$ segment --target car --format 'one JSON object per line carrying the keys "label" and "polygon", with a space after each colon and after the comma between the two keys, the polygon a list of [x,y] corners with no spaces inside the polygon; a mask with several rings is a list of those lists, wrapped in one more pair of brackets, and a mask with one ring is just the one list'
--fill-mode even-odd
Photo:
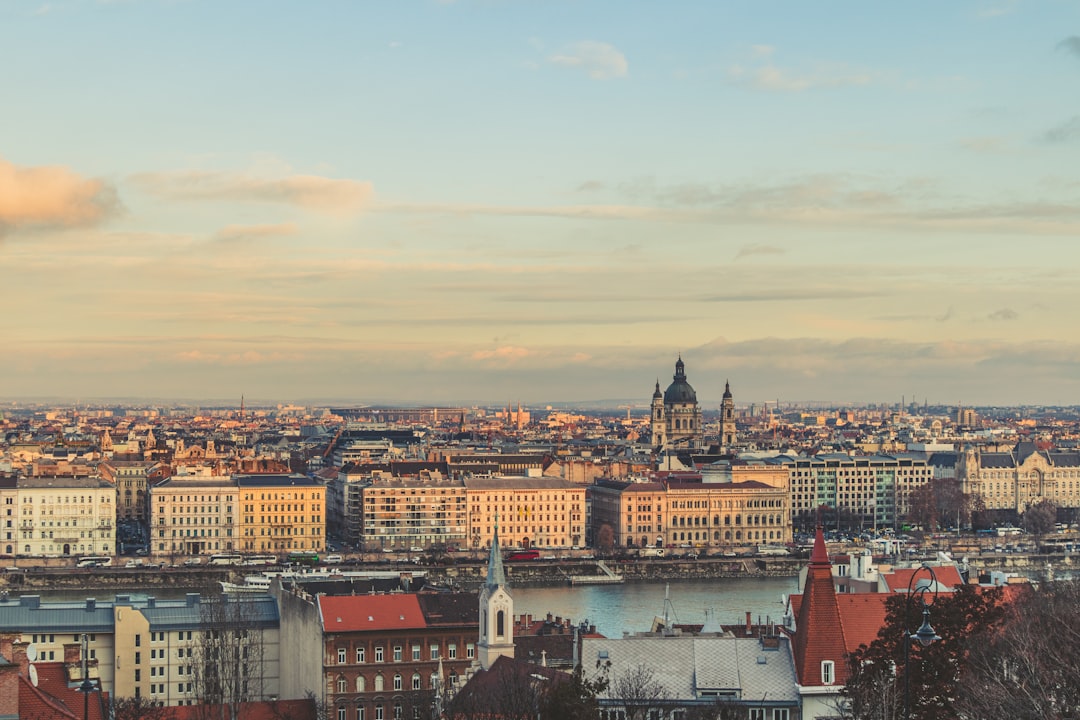
{"label": "car", "polygon": [[339,554],[330,554],[325,557],[324,562],[327,564],[339,564],[343,562],[343,556]]}
{"label": "car", "polygon": [[699,558],[699,555],[697,551],[692,551],[685,554],[684,558],[695,560]]}
{"label": "car", "polygon": [[416,553],[424,552],[424,548],[422,547],[417,546],[413,546],[409,548],[410,553],[411,552]]}

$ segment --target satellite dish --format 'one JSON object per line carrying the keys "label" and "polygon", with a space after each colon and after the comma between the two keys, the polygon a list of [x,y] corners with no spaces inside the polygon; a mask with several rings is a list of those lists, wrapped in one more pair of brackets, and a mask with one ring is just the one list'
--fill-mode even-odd
{"label": "satellite dish", "polygon": [[29,644],[26,649],[26,655],[29,662],[36,662],[39,656],[37,648],[35,644]]}
{"label": "satellite dish", "polygon": [[29,677],[30,681],[34,687],[38,687],[38,681],[39,683],[37,670],[35,665],[31,664],[29,667]]}

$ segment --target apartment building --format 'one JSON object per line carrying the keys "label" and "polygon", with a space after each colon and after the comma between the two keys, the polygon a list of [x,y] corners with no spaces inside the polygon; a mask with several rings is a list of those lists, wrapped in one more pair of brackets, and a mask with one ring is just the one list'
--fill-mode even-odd
{"label": "apartment building", "polygon": [[244,552],[264,552],[277,553],[293,551],[323,551],[325,544],[326,501],[325,487],[313,479],[297,474],[257,474],[232,476],[238,488],[240,515],[240,550]]}
{"label": "apartment building", "polygon": [[239,517],[239,488],[232,478],[208,476],[172,476],[150,489],[150,554],[156,561],[164,561],[175,556],[198,556],[238,550],[240,540]]}
{"label": "apartment building", "polygon": [[[118,594],[113,601],[43,601],[40,596],[0,597],[0,634],[33,644],[43,661],[63,660],[66,647],[80,643],[83,633],[88,636],[88,660],[96,660],[103,691],[117,697],[141,697],[163,706],[192,705],[198,700],[211,676],[206,672],[226,672],[239,675],[235,686],[243,690],[245,683],[250,701],[280,696],[279,620],[276,601],[268,595],[202,597],[194,592],[183,598],[170,599]],[[241,662],[223,671],[224,663],[206,662],[226,645]]]}
{"label": "apartment building", "polygon": [[435,544],[464,547],[467,542],[469,517],[465,484],[460,480],[451,480],[433,472],[424,471],[417,477],[398,477],[374,476],[358,490],[363,510],[360,531],[360,545],[366,550],[406,550],[412,548],[426,548]]}
{"label": "apartment building", "polygon": [[809,527],[814,524],[818,507],[825,506],[848,516],[849,520],[870,527],[894,527],[909,512],[909,498],[911,491],[928,483],[936,473],[925,455],[880,455],[854,456],[838,453],[804,457],[778,456],[764,461],[788,469],[791,498],[790,506],[793,522]]}
{"label": "apartment building", "polygon": [[[14,503],[18,508],[18,537],[16,549],[19,556],[56,557],[84,555],[111,555],[115,552],[116,500],[115,488],[109,483],[94,477],[48,477],[20,477],[16,484]],[[10,507],[6,501],[12,496],[8,492],[4,497],[5,511]]]}
{"label": "apartment building", "polygon": [[491,547],[497,520],[500,540],[504,546],[562,548],[580,546],[585,544],[586,488],[579,484],[552,477],[472,477],[464,479],[469,514],[469,547],[475,549]]}

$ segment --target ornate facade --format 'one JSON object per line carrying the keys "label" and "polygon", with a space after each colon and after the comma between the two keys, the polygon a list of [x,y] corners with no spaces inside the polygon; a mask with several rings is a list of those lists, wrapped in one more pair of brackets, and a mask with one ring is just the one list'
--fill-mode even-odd
{"label": "ornate facade", "polygon": [[701,411],[694,388],[687,381],[684,364],[680,356],[676,363],[673,381],[662,394],[657,380],[651,403],[651,426],[653,451],[669,449],[699,449],[703,447],[703,427]]}
{"label": "ornate facade", "polygon": [[987,510],[1007,510],[1023,513],[1027,508],[1043,499],[1050,499],[1060,508],[1080,508],[1080,453],[1075,451],[1039,450],[1034,443],[1020,442],[1010,452],[982,452],[970,447],[959,456],[956,475],[960,480],[965,494],[981,496]]}

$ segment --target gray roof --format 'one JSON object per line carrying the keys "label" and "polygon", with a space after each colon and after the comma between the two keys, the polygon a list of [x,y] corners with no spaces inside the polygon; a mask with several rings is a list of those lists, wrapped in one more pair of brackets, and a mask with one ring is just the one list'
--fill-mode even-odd
{"label": "gray roof", "polygon": [[509,489],[507,490],[552,489],[586,488],[581,484],[555,477],[544,476],[540,477],[525,477],[509,476],[505,477],[486,478],[470,477],[463,480],[466,488],[484,490]]}
{"label": "gray roof", "polygon": [[791,705],[799,703],[792,653],[787,638],[780,637],[778,650],[765,650],[757,639],[726,636],[676,636],[642,635],[618,639],[598,638],[583,638],[582,663],[584,667],[593,667],[597,661],[612,663],[608,675],[613,684],[600,697],[611,701],[614,682],[621,675],[640,666],[647,667],[668,692],[672,701],[709,699],[708,693],[717,694],[726,691],[738,691],[740,700],[758,705],[766,697],[768,705]]}
{"label": "gray roof", "polygon": [[[172,629],[194,629],[204,624],[203,605],[195,593],[184,598],[174,599],[158,599],[142,595],[118,595],[115,600],[43,601],[40,596],[0,597],[0,631],[62,633],[78,633],[87,632],[108,634],[114,631],[113,611],[115,606],[138,608],[146,618],[152,631],[166,631]],[[280,623],[276,599],[268,595],[255,595],[250,597],[229,597],[233,607],[244,607],[238,613],[246,624],[272,628]]]}

